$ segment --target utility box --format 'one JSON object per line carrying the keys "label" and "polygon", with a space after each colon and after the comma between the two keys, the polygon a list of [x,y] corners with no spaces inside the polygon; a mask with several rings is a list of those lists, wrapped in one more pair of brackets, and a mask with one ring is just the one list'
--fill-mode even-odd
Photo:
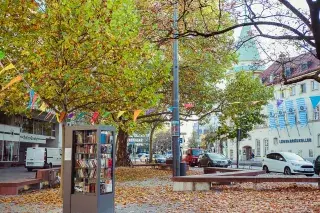
{"label": "utility box", "polygon": [[63,193],[64,191],[63,202],[63,213],[114,213],[115,209],[114,205],[115,181],[114,175],[115,161],[114,145],[115,137],[115,127],[98,125],[96,126],[76,126],[66,127],[65,138],[65,149],[64,170],[63,174],[64,182]]}

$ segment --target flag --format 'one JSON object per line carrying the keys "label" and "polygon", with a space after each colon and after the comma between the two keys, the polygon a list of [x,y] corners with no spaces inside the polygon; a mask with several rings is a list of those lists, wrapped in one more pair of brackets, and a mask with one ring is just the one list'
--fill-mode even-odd
{"label": "flag", "polygon": [[0,60],[1,60],[5,57],[5,53],[2,51],[0,51]]}
{"label": "flag", "polygon": [[272,104],[269,104],[267,108],[268,109],[269,119],[269,128],[272,129],[276,129],[277,127],[276,121],[275,118],[274,109]]}
{"label": "flag", "polygon": [[310,99],[312,103],[313,108],[315,109],[319,103],[320,101],[320,96],[311,96]]}
{"label": "flag", "polygon": [[65,112],[61,112],[60,114],[56,113],[57,121],[60,123],[64,121],[66,117],[67,113]]}
{"label": "flag", "polygon": [[33,89],[31,89],[29,93],[30,99],[29,98],[28,108],[31,108],[33,100],[34,94],[35,94]]}
{"label": "flag", "polygon": [[36,102],[38,98],[38,94],[35,93],[33,97],[31,105],[31,109],[34,109],[34,105]]}
{"label": "flag", "polygon": [[277,107],[279,107],[283,102],[283,100],[278,99],[277,102]]}
{"label": "flag", "polygon": [[47,106],[45,102],[43,102],[40,107],[39,110],[44,112],[45,111],[46,111]]}
{"label": "flag", "polygon": [[75,120],[79,120],[83,118],[84,117],[86,113],[82,112],[81,112],[76,116]]}
{"label": "flag", "polygon": [[254,105],[260,102],[261,101],[252,101],[251,103]]}
{"label": "flag", "polygon": [[91,119],[91,123],[92,125],[95,124],[99,116],[99,112],[94,112]]}
{"label": "flag", "polygon": [[110,114],[112,113],[108,112],[104,112],[104,115],[103,113],[102,118],[105,118]]}
{"label": "flag", "polygon": [[308,122],[307,115],[307,109],[306,105],[305,100],[304,98],[298,98],[297,100],[296,98],[297,105],[299,116],[299,120],[301,127],[302,127],[306,126]]}
{"label": "flag", "polygon": [[156,111],[155,109],[151,108],[152,109],[148,109],[146,112],[146,115],[148,115]]}
{"label": "flag", "polygon": [[280,129],[285,129],[286,127],[285,119],[285,115],[283,110],[283,106],[282,104],[278,106],[278,120]]}
{"label": "flag", "polygon": [[134,113],[133,117],[133,121],[136,121],[137,117],[138,117],[142,110],[135,110]]}
{"label": "flag", "polygon": [[16,68],[15,67],[11,62],[10,64],[1,70],[0,73],[1,74],[6,71],[12,69]]}
{"label": "flag", "polygon": [[120,118],[125,112],[126,111],[122,111],[118,112],[117,118]]}
{"label": "flag", "polygon": [[169,106],[168,111],[172,112],[174,107],[170,107]]}
{"label": "flag", "polygon": [[52,111],[49,111],[45,117],[44,119],[46,120],[49,119],[50,116],[53,115]]}
{"label": "flag", "polygon": [[13,84],[21,81],[22,80],[22,76],[20,75],[18,75],[18,76],[12,79],[6,86],[2,88],[2,91],[13,85]]}
{"label": "flag", "polygon": [[296,124],[296,119],[294,107],[294,104],[292,100],[287,100],[285,103],[287,116],[288,122],[291,128],[293,128]]}
{"label": "flag", "polygon": [[68,116],[69,120],[70,119],[74,116],[74,113],[69,113]]}
{"label": "flag", "polygon": [[184,107],[187,109],[194,107],[193,103],[188,103],[184,104]]}

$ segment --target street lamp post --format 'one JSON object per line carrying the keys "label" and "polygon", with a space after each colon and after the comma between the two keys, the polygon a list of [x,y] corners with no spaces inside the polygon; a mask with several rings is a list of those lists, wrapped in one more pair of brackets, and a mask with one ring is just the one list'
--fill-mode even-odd
{"label": "street lamp post", "polygon": [[180,131],[179,107],[179,73],[178,52],[178,0],[174,3],[173,25],[174,31],[173,53],[173,100],[172,121],[172,134],[173,168],[173,176],[180,176],[180,147],[179,143]]}

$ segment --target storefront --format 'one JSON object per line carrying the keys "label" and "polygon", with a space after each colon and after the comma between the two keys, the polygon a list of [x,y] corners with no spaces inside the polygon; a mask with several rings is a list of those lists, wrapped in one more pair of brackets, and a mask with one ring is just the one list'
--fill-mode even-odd
{"label": "storefront", "polygon": [[0,166],[4,166],[23,165],[25,158],[25,154],[28,147],[35,147],[39,146],[46,147],[58,147],[58,139],[59,125],[56,123],[49,122],[38,119],[30,119],[19,115],[15,116],[6,116],[1,115],[0,134]]}

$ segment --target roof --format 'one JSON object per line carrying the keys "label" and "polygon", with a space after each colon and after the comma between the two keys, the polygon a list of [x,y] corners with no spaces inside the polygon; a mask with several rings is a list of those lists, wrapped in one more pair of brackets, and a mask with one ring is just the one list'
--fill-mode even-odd
{"label": "roof", "polygon": [[238,45],[241,45],[237,52],[239,54],[239,58],[238,58],[240,62],[243,61],[256,61],[260,60],[260,55],[255,41],[252,37],[251,34],[251,26],[243,26],[240,35],[238,39]]}
{"label": "roof", "polygon": [[[283,61],[287,61],[283,66],[280,62],[275,62],[270,66],[263,72],[260,75],[261,80],[262,78],[262,82],[268,85],[280,83],[281,80],[283,80],[282,76],[283,72],[282,73],[283,68],[282,67],[284,66],[285,69],[290,68],[290,75],[287,76],[287,80],[301,76],[306,74],[311,73],[319,69],[320,69],[320,60],[316,58],[314,54],[315,50],[314,51],[302,54],[298,56],[283,59]],[[270,76],[273,76],[271,82]]]}
{"label": "roof", "polygon": [[232,70],[235,72],[244,71],[264,71],[265,69],[265,67],[264,66],[251,64],[252,65],[238,65],[234,66]]}

